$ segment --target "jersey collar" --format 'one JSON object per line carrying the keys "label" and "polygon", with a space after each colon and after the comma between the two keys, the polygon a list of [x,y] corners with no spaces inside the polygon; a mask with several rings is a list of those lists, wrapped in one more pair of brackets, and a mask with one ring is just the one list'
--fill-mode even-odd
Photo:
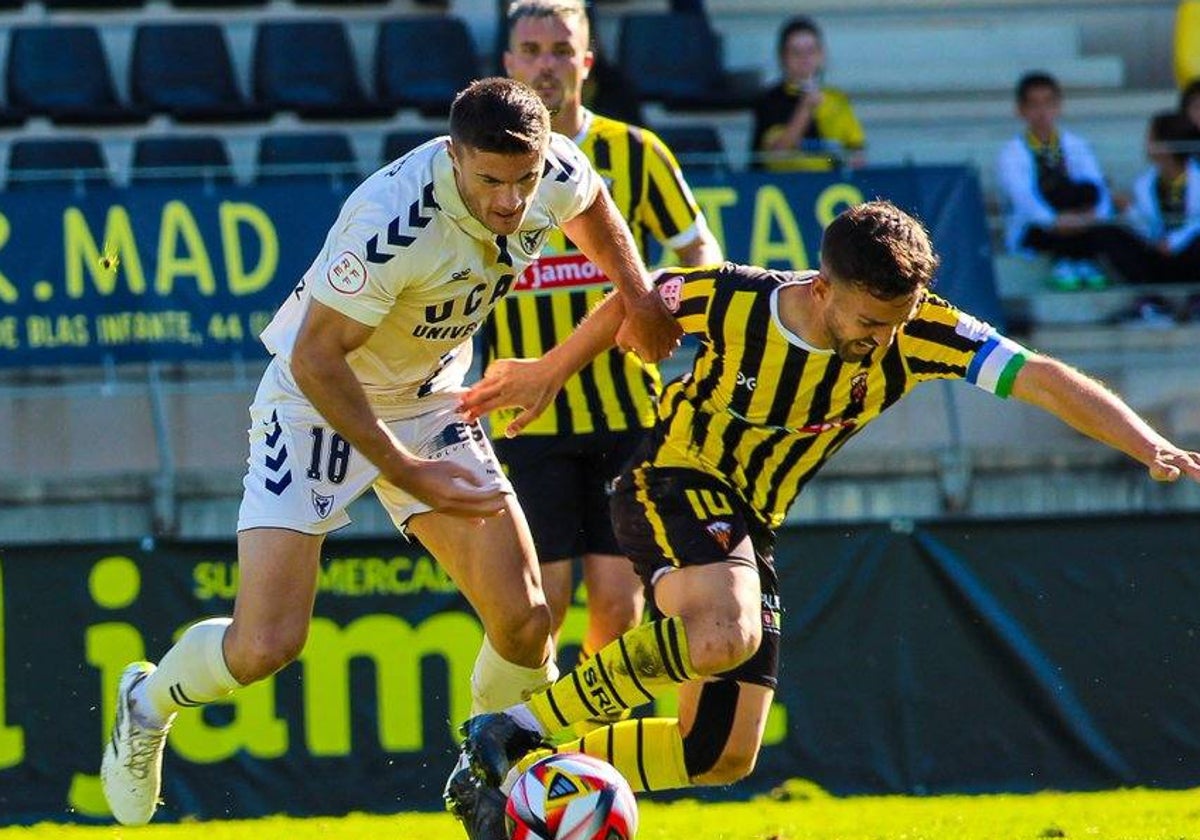
{"label": "jersey collar", "polygon": [[819,348],[812,345],[790,329],[782,322],[779,312],[779,304],[778,299],[780,290],[788,286],[810,284],[818,272],[812,271],[799,273],[797,279],[782,283],[770,292],[770,308],[772,321],[779,332],[789,343],[811,353],[822,355],[832,355],[835,351],[831,348]]}
{"label": "jersey collar", "polygon": [[453,165],[446,145],[444,144],[436,153],[433,161],[434,193],[443,213],[447,215],[465,232],[474,238],[490,241],[495,239],[495,235],[469,212],[459,192],[455,179]]}

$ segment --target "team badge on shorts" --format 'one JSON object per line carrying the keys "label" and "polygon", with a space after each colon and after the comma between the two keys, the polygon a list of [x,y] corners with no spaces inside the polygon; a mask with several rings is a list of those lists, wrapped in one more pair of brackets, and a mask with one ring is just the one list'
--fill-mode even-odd
{"label": "team badge on shorts", "polygon": [[723,551],[728,551],[730,546],[732,531],[730,523],[722,521],[715,521],[710,523],[706,526],[706,530],[709,534],[721,547]]}
{"label": "team badge on shorts", "polygon": [[312,501],[314,509],[320,519],[326,519],[333,508],[334,496],[330,495],[328,496],[320,494],[314,489],[312,492]]}

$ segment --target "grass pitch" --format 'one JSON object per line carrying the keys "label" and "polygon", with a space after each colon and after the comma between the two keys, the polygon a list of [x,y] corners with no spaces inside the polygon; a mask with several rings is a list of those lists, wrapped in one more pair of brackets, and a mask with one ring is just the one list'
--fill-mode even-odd
{"label": "grass pitch", "polygon": [[[1098,793],[921,797],[869,797],[835,798],[801,783],[791,783],[774,796],[739,803],[641,803],[640,840],[990,840],[1042,840],[1046,838],[1077,838],[1081,840],[1200,840],[1200,791],[1127,790]],[[46,824],[30,827],[0,828],[0,840],[182,840],[200,837],[210,840],[356,840],[379,838],[457,840],[464,837],[456,822],[447,814],[403,814],[384,816],[354,814],[343,818],[298,819],[275,817],[258,820],[153,825],[139,828]]]}

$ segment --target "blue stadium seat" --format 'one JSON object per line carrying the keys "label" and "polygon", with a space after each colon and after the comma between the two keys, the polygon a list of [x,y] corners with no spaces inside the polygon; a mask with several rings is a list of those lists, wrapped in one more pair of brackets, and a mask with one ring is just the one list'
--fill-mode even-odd
{"label": "blue stadium seat", "polygon": [[666,143],[678,160],[682,169],[687,173],[714,175],[728,172],[730,168],[721,137],[718,131],[711,125],[675,125],[652,129]]}
{"label": "blue stadium seat", "polygon": [[135,33],[129,70],[130,96],[134,103],[151,111],[169,114],[178,121],[213,121],[262,120],[269,116],[267,109],[246,103],[236,85],[232,63],[223,30],[219,25],[208,23],[188,24],[147,24],[138,26]]}
{"label": "blue stadium seat", "polygon": [[217,136],[165,136],[161,137],[142,137],[135,140],[131,170],[131,182],[137,184],[177,184],[203,182],[229,185],[234,181],[229,154],[223,142]]}
{"label": "blue stadium seat", "polygon": [[471,36],[464,22],[459,18],[447,17],[407,17],[385,20],[380,24],[375,54],[375,73],[377,96],[381,102],[394,107],[417,107],[424,113],[442,115],[447,114],[455,95],[471,81],[479,76],[479,62]]}
{"label": "blue stadium seat", "polygon": [[174,5],[183,8],[206,8],[263,6],[269,1],[267,0],[169,0]]}
{"label": "blue stadium seat", "polygon": [[58,138],[54,139],[29,139],[15,140],[10,146],[7,189],[35,189],[51,185],[71,184],[93,186],[110,185],[111,181],[101,145],[97,140],[89,138]]}
{"label": "blue stadium seat", "polygon": [[293,111],[303,118],[329,119],[380,118],[392,112],[369,101],[364,94],[355,69],[356,64],[344,26],[335,19],[298,21],[269,21],[258,24],[253,54],[254,91],[257,102],[275,111]]}
{"label": "blue stadium seat", "polygon": [[112,9],[125,9],[139,7],[143,5],[144,0],[43,0],[44,5],[49,9],[95,9],[99,10]]}
{"label": "blue stadium seat", "polygon": [[718,109],[744,108],[751,104],[759,89],[757,74],[729,74],[722,65],[720,40],[703,14],[674,12],[628,14],[621,18],[618,45],[618,64],[631,81],[642,99],[659,101],[669,108]]}
{"label": "blue stadium seat", "polygon": [[117,100],[108,63],[97,30],[89,26],[56,25],[52,26],[18,27],[12,30],[7,63],[7,99],[10,105],[33,114],[45,115],[60,124],[98,124],[144,122],[149,114],[125,106]]}
{"label": "blue stadium seat", "polygon": [[259,182],[303,181],[343,184],[358,177],[359,172],[354,152],[347,134],[340,132],[312,132],[308,133],[279,133],[265,134],[260,138],[257,157],[256,178]]}
{"label": "blue stadium seat", "polygon": [[382,161],[386,163],[395,160],[420,145],[447,132],[413,130],[415,131],[393,131],[384,136]]}

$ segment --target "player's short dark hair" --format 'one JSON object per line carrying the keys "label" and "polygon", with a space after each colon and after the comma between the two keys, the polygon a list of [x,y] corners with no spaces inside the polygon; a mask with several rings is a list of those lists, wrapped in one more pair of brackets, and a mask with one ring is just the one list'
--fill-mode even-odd
{"label": "player's short dark hair", "polygon": [[526,18],[538,19],[553,18],[572,23],[582,28],[590,42],[591,34],[591,27],[587,9],[583,0],[515,0],[507,7],[506,20],[510,35],[517,22]]}
{"label": "player's short dark hair", "polygon": [[1166,145],[1173,156],[1181,163],[1186,162],[1190,155],[1190,145],[1195,138],[1195,130],[1186,116],[1179,111],[1165,110],[1154,113],[1149,122],[1149,136],[1153,141]]}
{"label": "player's short dark hair", "polygon": [[861,287],[880,300],[891,300],[909,295],[931,285],[939,262],[927,231],[919,221],[889,201],[877,200],[858,205],[839,214],[826,228],[821,243],[821,269],[828,279],[850,283]]}
{"label": "player's short dark hair", "polygon": [[1039,88],[1045,88],[1050,90],[1057,96],[1062,97],[1062,88],[1056,77],[1047,72],[1038,70],[1026,73],[1019,79],[1015,91],[1015,97],[1018,104],[1024,104],[1032,90]]}
{"label": "player's short dark hair", "polygon": [[531,88],[514,80],[498,77],[493,77],[474,81],[457,95],[451,107],[449,133],[454,144],[469,147],[479,151],[506,154],[525,154],[546,149],[550,132],[550,115],[541,100]]}
{"label": "player's short dark hair", "polygon": [[782,56],[787,43],[791,36],[799,32],[807,32],[813,35],[819,43],[823,43],[823,36],[820,28],[811,17],[802,15],[793,17],[786,21],[779,32],[777,47],[777,53]]}

